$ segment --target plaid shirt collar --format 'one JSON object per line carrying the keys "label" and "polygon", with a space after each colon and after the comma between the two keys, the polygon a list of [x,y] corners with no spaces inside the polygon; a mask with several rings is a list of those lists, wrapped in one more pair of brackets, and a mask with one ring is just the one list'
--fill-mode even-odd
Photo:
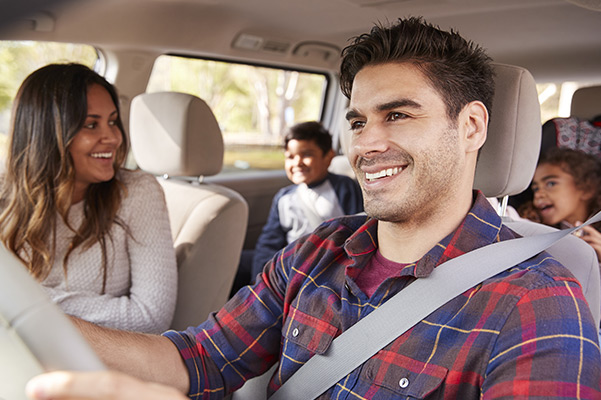
{"label": "plaid shirt collar", "polygon": [[[498,236],[502,223],[501,217],[495,211],[483,194],[479,191],[473,191],[474,198],[473,205],[464,220],[458,228],[438,243],[416,263],[407,265],[399,274],[423,278],[429,276],[437,266],[450,259],[499,240]],[[347,239],[344,248],[347,254],[355,261],[353,265],[347,268],[363,268],[377,249],[377,220],[369,218],[354,234]],[[348,275],[355,276],[356,272]]]}

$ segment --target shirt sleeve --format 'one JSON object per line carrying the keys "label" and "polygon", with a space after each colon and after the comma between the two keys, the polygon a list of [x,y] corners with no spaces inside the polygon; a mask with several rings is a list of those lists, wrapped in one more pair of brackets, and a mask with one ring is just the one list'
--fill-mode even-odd
{"label": "shirt sleeve", "polygon": [[564,278],[555,278],[553,284],[544,284],[525,292],[509,315],[501,330],[489,361],[482,389],[482,399],[499,399],[503,398],[538,399],[587,399],[600,398],[601,364],[597,334],[590,311],[578,283],[574,279]]}
{"label": "shirt sleeve", "polygon": [[[129,173],[137,178],[126,182],[128,194],[123,201],[120,214],[132,235],[126,235],[131,286],[128,294],[120,296],[82,291],[70,291],[58,288],[44,287],[51,298],[69,314],[79,316],[88,321],[105,326],[126,330],[153,333],[160,333],[169,328],[174,313],[177,296],[177,267],[164,195],[161,187],[153,176],[141,172]],[[109,275],[112,267],[109,260]],[[75,264],[69,268],[78,268]]]}

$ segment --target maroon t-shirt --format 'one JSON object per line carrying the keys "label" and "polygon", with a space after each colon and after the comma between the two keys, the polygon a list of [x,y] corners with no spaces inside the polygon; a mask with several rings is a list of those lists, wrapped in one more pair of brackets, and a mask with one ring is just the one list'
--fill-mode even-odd
{"label": "maroon t-shirt", "polygon": [[362,291],[370,297],[371,297],[383,281],[391,277],[398,276],[401,270],[409,264],[399,263],[394,262],[387,259],[378,250],[371,258],[369,262],[364,266],[359,275],[355,280],[356,283]]}

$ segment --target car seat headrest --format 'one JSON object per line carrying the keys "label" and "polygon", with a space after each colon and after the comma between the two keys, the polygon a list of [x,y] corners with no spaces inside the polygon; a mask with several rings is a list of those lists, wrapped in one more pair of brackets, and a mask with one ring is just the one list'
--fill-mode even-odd
{"label": "car seat headrest", "polygon": [[157,175],[182,176],[210,176],[220,172],[223,164],[224,146],[221,130],[210,107],[200,98],[188,94],[172,92],[142,93],[132,100],[130,115],[130,133],[132,152],[139,167],[147,172]]}
{"label": "car seat headrest", "polygon": [[521,192],[529,186],[537,163],[541,139],[541,127],[540,106],[534,78],[526,69],[520,67],[501,64],[494,64],[495,78],[495,91],[486,141],[480,152],[475,175],[474,188],[479,189],[488,197],[498,197],[517,194]]}
{"label": "car seat headrest", "polygon": [[592,86],[588,87],[583,87],[576,90],[573,95],[571,103],[571,116],[584,120],[592,120],[601,115],[601,86]]}

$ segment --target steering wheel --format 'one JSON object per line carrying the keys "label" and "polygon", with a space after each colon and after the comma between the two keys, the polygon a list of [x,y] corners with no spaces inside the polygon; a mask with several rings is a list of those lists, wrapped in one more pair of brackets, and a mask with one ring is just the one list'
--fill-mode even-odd
{"label": "steering wheel", "polygon": [[98,357],[66,315],[49,299],[45,292],[16,257],[0,244],[0,400],[25,400],[25,384],[32,377],[45,371],[60,370],[95,371],[106,369]]}

